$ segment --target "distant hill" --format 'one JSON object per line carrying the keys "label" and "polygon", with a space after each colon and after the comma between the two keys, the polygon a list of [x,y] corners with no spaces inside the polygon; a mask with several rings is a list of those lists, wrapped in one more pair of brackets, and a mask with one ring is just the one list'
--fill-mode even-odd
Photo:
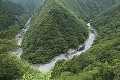
{"label": "distant hill", "polygon": [[24,25],[26,22],[29,16],[29,13],[21,6],[6,0],[2,0],[4,1],[0,1],[1,4],[0,11],[4,11],[4,22],[0,22],[0,30],[12,29],[16,29],[15,28],[20,30],[21,29],[25,26]]}
{"label": "distant hill", "polygon": [[23,6],[24,8],[32,13],[34,13],[34,11],[40,4],[43,0],[8,0],[14,2],[15,3]]}
{"label": "distant hill", "polygon": [[58,2],[62,5],[64,5],[64,7],[70,10],[70,11],[78,16],[78,18],[82,18],[83,20],[88,21],[93,18],[101,12],[105,10],[111,6],[115,4],[120,1],[120,0],[58,0]]}

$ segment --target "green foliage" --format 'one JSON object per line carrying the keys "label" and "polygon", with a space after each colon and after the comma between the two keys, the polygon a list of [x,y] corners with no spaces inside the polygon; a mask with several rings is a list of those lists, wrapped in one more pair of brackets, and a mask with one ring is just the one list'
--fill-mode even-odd
{"label": "green foliage", "polygon": [[[1,17],[4,17],[4,20],[0,21],[0,31],[3,30],[10,29],[14,29],[16,30],[14,31],[19,30],[23,28],[25,23],[27,20],[29,16],[29,13],[27,11],[26,12],[24,8],[19,5],[16,4],[9,1],[5,1],[7,0],[3,1],[0,1],[1,5],[0,9],[1,13],[0,14],[2,14]],[[4,11],[4,15],[3,13]]]}
{"label": "green foliage", "polygon": [[22,61],[15,56],[12,56],[10,51],[12,51],[16,48],[17,48],[16,44],[16,40],[13,39],[17,33],[18,33],[20,29],[24,27],[24,25],[27,20],[28,16],[25,16],[28,14],[29,15],[22,7],[18,5],[13,3],[6,0],[2,0],[2,1],[0,0],[1,5],[0,8],[0,80],[13,80],[21,78],[24,74],[26,70],[24,69],[26,69],[23,64]]}
{"label": "green foliage", "polygon": [[57,1],[66,8],[71,11],[72,14],[76,15],[76,17],[80,18],[86,21],[87,21],[93,18],[99,14],[101,12],[105,10],[111,6],[115,4],[120,1],[120,0],[55,0]]}
{"label": "green foliage", "polygon": [[0,54],[0,79],[3,80],[11,80],[9,79],[14,80],[21,77],[25,72],[25,70],[21,60],[14,56],[12,56],[9,54]]}
{"label": "green foliage", "polygon": [[22,77],[22,78],[16,80],[49,80],[50,75],[50,71],[49,73],[42,73],[36,70],[31,70],[31,69],[25,73]]}
{"label": "green foliage", "polygon": [[77,76],[70,72],[63,72],[60,77],[58,77],[54,79],[49,79],[52,80],[79,80],[79,78]]}
{"label": "green foliage", "polygon": [[[78,56],[77,56],[70,60],[65,61],[65,60],[60,63],[59,63],[60,61],[56,63],[56,65],[53,70],[51,76],[51,78],[55,80],[58,79],[58,80],[62,78],[61,74],[67,72],[71,72],[77,76],[76,78],[76,80],[77,80],[77,77],[79,78],[78,80],[118,80],[120,79],[119,68],[120,54],[119,56],[120,50],[120,15],[120,3],[118,4],[117,4],[107,10],[99,15],[91,21],[92,25],[97,29],[98,33],[98,35],[94,42],[93,46],[87,51]],[[73,79],[68,79],[71,80]]]}
{"label": "green foliage", "polygon": [[11,1],[21,5],[27,10],[31,13],[35,12],[34,11],[40,4],[43,0],[9,0]]}
{"label": "green foliage", "polygon": [[[24,58],[32,62],[33,63],[45,63],[50,61],[53,57],[65,52],[66,52],[68,48],[77,48],[79,44],[84,42],[86,39],[88,35],[88,31],[84,21],[83,20],[87,21],[88,20],[94,17],[99,13],[119,1],[120,0],[45,0],[43,4],[38,8],[32,21],[32,24],[30,28],[26,34],[24,38],[22,47],[23,47],[24,52],[22,56]],[[117,4],[111,8],[94,18],[91,23],[98,31],[98,36],[94,42],[93,47],[86,52],[81,54],[80,56],[75,56],[73,59],[65,61],[66,60],[61,60],[57,61],[56,65],[53,70],[52,72],[51,79],[54,80],[119,80],[120,78],[120,54],[119,56],[120,50],[120,45],[119,47],[120,41],[120,26],[119,22],[120,12],[120,4]],[[12,0],[8,1],[6,0],[0,0],[0,2],[2,5],[0,8],[0,79],[3,80],[16,80],[14,79],[21,80],[49,80],[50,74],[50,73],[43,74],[38,71],[35,70],[30,68],[26,62],[26,66],[24,66],[21,60],[14,56],[11,56],[9,52],[13,50],[15,46],[16,41],[14,40],[13,39],[15,35],[19,32],[19,30],[23,28],[26,21],[29,15],[27,15],[28,13],[19,4],[21,4],[27,9],[31,12],[38,6],[41,0],[33,0],[35,1],[29,0]],[[13,1],[17,3],[18,4],[15,4],[9,1],[11,1]]]}
{"label": "green foliage", "polygon": [[[88,31],[87,31],[85,23],[80,19],[84,19],[86,21],[94,17],[99,13],[104,10],[116,3],[116,1],[110,0],[105,0],[107,1],[101,0],[102,1],[94,0],[90,0],[92,1],[86,0],[80,0],[82,1],[76,0],[68,0],[70,1],[64,0],[45,0],[43,4],[36,10],[34,18],[33,17],[32,23],[30,28],[26,34],[23,40],[23,49],[24,53],[22,54],[22,58],[26,59],[35,64],[38,63],[45,63],[47,62],[58,54],[66,52],[68,48],[77,48],[79,43],[84,43],[88,35]],[[59,44],[57,41],[60,39]],[[105,4],[108,3],[107,5]]]}
{"label": "green foliage", "polygon": [[61,53],[65,53],[66,52],[68,48],[77,48],[79,44],[84,42],[86,39],[88,35],[88,30],[86,25],[84,21],[80,19],[77,18],[73,15],[66,9],[57,2],[54,0],[48,0],[48,2],[46,2],[39,12],[37,12],[31,25],[28,31],[27,31],[25,36],[24,36],[22,45],[23,49],[24,53],[23,51],[22,58],[28,60],[34,64],[39,63],[45,63],[49,61],[53,58]]}
{"label": "green foliage", "polygon": [[5,1],[0,1],[1,2],[0,13],[0,54],[1,54],[5,53],[14,49],[16,41],[13,39],[15,37],[16,33],[18,33],[20,29],[24,27],[25,21],[27,21],[26,19],[29,17],[25,15],[27,14],[25,11],[22,7],[18,5],[8,1],[4,0]]}

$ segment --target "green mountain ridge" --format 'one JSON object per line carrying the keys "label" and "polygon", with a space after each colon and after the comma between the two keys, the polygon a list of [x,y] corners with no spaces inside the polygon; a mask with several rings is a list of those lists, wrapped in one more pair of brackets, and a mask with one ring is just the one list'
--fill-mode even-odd
{"label": "green mountain ridge", "polygon": [[[45,0],[40,6],[41,0],[0,0],[0,5],[1,3],[0,10],[0,80],[120,80],[120,26],[120,3],[118,3],[120,0]],[[32,69],[28,63],[24,62],[24,66],[22,61],[15,56],[11,55],[11,51],[17,48],[16,43],[14,39],[15,36],[23,27],[29,16],[28,10],[33,13],[36,7],[38,7],[35,12],[33,17],[31,21],[31,25],[26,34],[24,38],[22,47],[24,52],[21,57],[25,59],[34,64],[39,63],[45,63],[50,61],[54,57],[60,54],[66,52],[70,48],[77,48],[79,44],[84,42],[88,36],[88,31],[87,26],[85,21],[92,19],[91,22],[92,26],[96,28],[98,32],[98,35],[94,42],[93,46],[87,51],[78,56],[76,56],[70,60],[58,60],[55,66],[51,72],[44,74],[39,71]]]}
{"label": "green mountain ridge", "polygon": [[[12,43],[16,40],[12,41],[16,35],[18,33],[19,33],[20,30],[24,27],[25,23],[27,20],[29,16],[28,12],[25,11],[24,8],[21,7],[21,6],[8,1],[0,1],[1,4],[0,9],[0,18],[1,16],[0,21],[0,34],[1,46],[0,50],[1,48],[1,52],[0,53],[5,53],[3,52],[9,51],[9,48],[12,49],[11,45],[7,44],[11,41],[11,43]],[[8,40],[8,43],[7,42]],[[5,48],[2,48],[3,47]]]}
{"label": "green mountain ridge", "polygon": [[[45,0],[43,4],[36,10],[35,15],[33,18],[32,23],[23,40],[23,45],[22,45],[24,54],[23,52],[22,57],[23,58],[35,64],[38,63],[45,63],[47,62],[54,57],[60,54],[60,53],[64,53],[66,52],[68,48],[77,48],[77,47],[80,43],[84,43],[85,39],[86,40],[88,33],[88,32],[85,26],[86,25],[84,21],[82,20],[87,21],[94,17],[102,11],[106,9],[116,3],[116,1],[114,0],[105,1],[101,0],[101,1],[94,0],[88,1],[90,0],[80,0],[82,1],[76,0]],[[55,39],[59,37],[61,39]],[[102,7],[99,6],[102,4]],[[107,5],[105,4],[108,3]],[[54,31],[55,29],[55,33]],[[103,3],[104,2],[106,3]]]}
{"label": "green mountain ridge", "polygon": [[41,2],[42,4],[43,0],[8,0],[11,1],[17,4],[21,5],[27,10],[31,13],[33,14],[35,9],[40,5]]}
{"label": "green mountain ridge", "polygon": [[70,11],[74,14],[79,18],[84,19],[82,20],[88,21],[93,18],[101,12],[105,10],[111,6],[115,4],[120,1],[120,0],[58,0],[58,2]]}
{"label": "green mountain ridge", "polygon": [[[26,11],[25,10],[22,6],[16,4],[9,1],[5,1],[7,0],[3,1],[0,1],[1,5],[2,3],[0,10],[0,11],[4,10],[5,11],[4,14],[4,22],[1,21],[0,24],[0,30],[2,30],[5,29],[3,30],[10,29],[15,29],[16,28],[20,30],[24,27],[24,25],[27,20],[29,16],[29,13]],[[14,27],[12,26],[17,25]],[[20,26],[17,26],[18,25]]]}
{"label": "green mountain ridge", "polygon": [[23,76],[26,71],[27,70],[24,70],[29,68],[25,68],[21,60],[19,59],[15,56],[11,55],[11,51],[12,51],[17,48],[16,44],[16,40],[14,39],[17,33],[19,33],[19,32],[24,26],[26,22],[29,17],[29,13],[22,7],[21,6],[6,0],[0,0],[0,80],[13,80],[21,78],[21,76]]}
{"label": "green mountain ridge", "polygon": [[39,13],[32,23],[23,40],[23,45],[22,43],[24,53],[22,54],[22,58],[26,59],[32,62],[33,63],[44,63],[48,62],[48,61],[61,53],[65,53],[66,52],[68,48],[77,48],[79,44],[84,42],[86,39],[88,35],[88,30],[85,22],[84,21],[77,18],[73,15],[70,12],[60,5],[59,4],[56,0],[47,0],[46,4],[44,5]]}
{"label": "green mountain ridge", "polygon": [[54,80],[90,80],[119,80],[120,78],[120,73],[119,75],[120,67],[120,31],[120,11],[120,3],[119,3],[110,8],[96,17],[91,21],[92,26],[93,26],[97,29],[98,33],[98,35],[94,42],[93,46],[87,51],[78,56],[73,58],[73,59],[65,61],[66,60],[59,60],[54,68],[52,72],[52,78],[54,78]]}

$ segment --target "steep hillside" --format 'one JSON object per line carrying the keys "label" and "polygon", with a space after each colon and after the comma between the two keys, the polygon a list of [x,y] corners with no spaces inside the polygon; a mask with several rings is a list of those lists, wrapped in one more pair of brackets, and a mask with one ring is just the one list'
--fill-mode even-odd
{"label": "steep hillside", "polygon": [[120,0],[57,0],[59,3],[69,10],[79,18],[81,18],[86,21],[90,20],[91,19],[97,15],[101,12],[105,10],[111,6],[115,4],[120,1]]}
{"label": "steep hillside", "polygon": [[15,45],[16,41],[14,39],[15,35],[19,32],[21,28],[23,28],[25,23],[27,20],[29,16],[29,14],[19,5],[13,3],[6,0],[0,0],[0,6],[1,4],[0,9],[0,80],[11,80],[9,79],[13,80],[18,79],[25,73],[28,68],[23,65],[22,61],[15,56],[11,55],[10,51],[14,50],[17,46]]}
{"label": "steep hillside", "polygon": [[37,12],[37,17],[35,17],[33,22],[32,23],[23,40],[23,45],[22,45],[24,53],[22,54],[22,58],[26,59],[35,64],[36,63],[45,63],[49,61],[54,57],[62,53],[64,53],[66,52],[68,48],[77,48],[79,44],[84,42],[86,39],[88,35],[88,30],[86,24],[83,20],[79,19],[75,16],[70,13],[69,10],[66,9],[55,0],[46,0],[46,1],[39,12],[38,14]]}
{"label": "steep hillside", "polygon": [[29,14],[20,6],[8,1],[0,1],[1,5],[0,10],[1,13],[0,14],[1,15],[0,18],[0,45],[2,45],[0,49],[1,50],[0,53],[3,53],[11,50],[12,49],[11,45],[12,47],[12,43],[15,41],[12,41],[15,36],[20,30],[20,29],[24,27],[24,25],[27,20],[29,16]]}
{"label": "steep hillside", "polygon": [[[116,3],[120,1],[120,0],[44,0],[44,3],[40,6],[39,6],[34,15],[31,24],[30,28],[24,37],[22,46],[24,52],[21,57],[25,59],[34,64],[43,63],[49,62],[52,58],[62,53],[64,53],[70,48],[77,48],[79,44],[84,42],[88,36],[88,30],[86,24],[83,20],[87,21],[94,18],[90,23],[96,28],[98,32],[98,36],[94,42],[93,46],[87,51],[78,56],[74,56],[74,58],[70,60],[58,60],[52,72],[51,76],[51,80],[120,80],[120,26],[120,3],[115,5],[106,11],[106,9]],[[11,55],[11,51],[18,47],[16,44],[16,40],[14,40],[14,36],[23,28],[25,23],[29,16],[27,11],[33,12],[42,0],[0,0],[0,5],[1,3],[0,10],[0,80],[50,80],[50,74],[48,73],[44,75],[40,72],[33,69],[28,64],[24,62],[24,66],[22,61],[15,56]],[[101,12],[103,12],[99,15],[97,15]],[[16,3],[9,2],[11,1]]]}
{"label": "steep hillside", "polygon": [[24,8],[32,13],[34,12],[34,11],[40,4],[43,0],[8,0],[14,2],[23,6]]}
{"label": "steep hillside", "polygon": [[54,68],[52,72],[52,78],[55,80],[65,80],[63,79],[70,80],[119,80],[120,78],[120,42],[120,3],[119,3],[110,8],[106,11],[102,13],[95,18],[91,21],[92,25],[98,30],[98,35],[95,41],[94,40],[94,44],[87,52],[80,54],[82,55],[77,56],[70,60],[64,61],[66,60],[59,60]]}
{"label": "steep hillside", "polygon": [[0,24],[0,30],[13,29],[19,29],[19,30],[23,28],[25,23],[27,20],[29,16],[29,13],[27,11],[26,12],[24,8],[19,5],[16,4],[6,0],[2,1],[0,1],[1,5],[0,11],[4,11],[4,22],[1,21]]}
{"label": "steep hillside", "polygon": [[[94,17],[99,13],[104,10],[116,3],[116,1],[114,0],[105,1],[91,0],[92,1],[86,0],[80,0],[82,1],[76,0],[68,0],[70,1],[64,0],[52,0],[54,1],[49,0],[45,0],[43,4],[38,8],[32,22],[33,23],[27,33],[23,40],[23,44],[24,52],[22,56],[23,58],[27,60],[32,61],[32,63],[43,63],[47,62],[55,56],[61,53],[65,53],[68,48],[75,48],[77,47],[79,43],[83,43],[87,37],[88,32],[86,31],[85,30],[83,26],[85,26],[84,21],[80,20],[83,19],[86,21],[87,21]],[[55,42],[59,40],[57,40],[54,41],[54,39],[58,37],[62,38],[63,46],[60,42],[58,46],[58,41],[57,43]],[[78,27],[81,26],[82,26],[82,28]],[[57,26],[53,28],[53,26]],[[59,47],[56,48],[56,47],[57,46]],[[107,5],[105,4],[108,3]],[[45,26],[47,25],[48,27]],[[45,27],[47,28],[42,28]],[[76,25],[76,29],[75,27]],[[56,37],[54,38],[52,37]],[[51,40],[52,38],[53,40]],[[62,39],[58,39],[60,40]],[[43,56],[44,54],[44,58]],[[41,60],[38,60],[39,59]]]}

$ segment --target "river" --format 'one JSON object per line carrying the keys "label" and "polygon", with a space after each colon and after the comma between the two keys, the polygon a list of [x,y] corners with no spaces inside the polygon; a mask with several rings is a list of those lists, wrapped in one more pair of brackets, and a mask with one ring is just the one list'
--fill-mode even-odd
{"label": "river", "polygon": [[[54,64],[58,61],[56,60],[63,59],[68,60],[72,58],[74,57],[72,56],[79,55],[83,52],[84,52],[90,48],[92,46],[93,42],[97,35],[97,31],[89,24],[91,23],[86,24],[88,25],[89,31],[89,36],[87,40],[82,44],[79,45],[79,49],[74,50],[76,49],[70,49],[65,53],[55,57],[56,58],[52,59],[50,63],[45,64],[41,64],[31,65],[31,67],[41,71],[43,72],[47,72],[51,70],[52,70],[52,68],[56,65]],[[26,24],[25,25],[25,26],[18,35],[16,35],[15,39],[19,40],[18,41],[17,45],[21,46],[22,44],[22,40],[25,33],[28,29],[30,25],[30,21],[32,17],[30,17]],[[14,51],[12,53],[13,55],[17,55],[17,57],[19,57],[20,59],[20,57],[23,52],[22,48],[20,48],[22,47],[18,48]]]}
{"label": "river", "polygon": [[[17,45],[20,46],[22,45],[22,40],[25,33],[28,29],[30,25],[30,22],[32,17],[30,17],[24,27],[20,32],[19,34],[15,36],[15,38],[17,41]],[[17,56],[19,59],[20,57],[23,52],[22,48],[20,47],[15,50],[16,51],[10,52],[14,55],[18,55]]]}

